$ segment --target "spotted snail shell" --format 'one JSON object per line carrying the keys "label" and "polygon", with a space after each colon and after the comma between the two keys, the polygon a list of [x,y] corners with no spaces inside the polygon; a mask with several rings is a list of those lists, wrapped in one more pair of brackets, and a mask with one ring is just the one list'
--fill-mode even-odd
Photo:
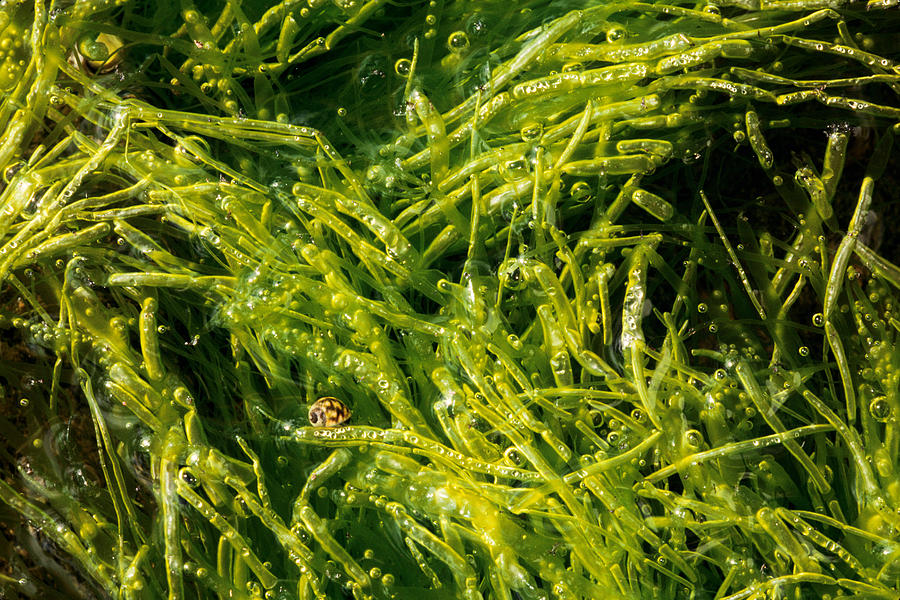
{"label": "spotted snail shell", "polygon": [[308,416],[310,423],[315,427],[335,427],[347,421],[351,415],[350,409],[338,399],[333,397],[322,397],[315,402],[309,409]]}

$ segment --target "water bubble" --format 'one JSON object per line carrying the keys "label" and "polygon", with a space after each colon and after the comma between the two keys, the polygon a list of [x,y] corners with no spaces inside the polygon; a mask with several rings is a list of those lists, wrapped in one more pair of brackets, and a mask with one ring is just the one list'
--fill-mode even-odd
{"label": "water bubble", "polygon": [[814,326],[819,327],[823,327],[825,323],[825,316],[821,313],[815,313],[812,317],[812,322]]}
{"label": "water bubble", "polygon": [[886,422],[890,419],[892,411],[889,403],[885,396],[874,398],[869,405],[869,411],[875,421]]}
{"label": "water bubble", "polygon": [[346,108],[344,107],[339,107],[337,110],[337,115],[342,118],[347,116],[348,112]]}
{"label": "water bubble", "polygon": [[708,310],[708,305],[705,303],[699,303],[697,307],[697,311],[700,313],[706,313]]}
{"label": "water bubble", "polygon": [[534,142],[540,139],[543,133],[543,127],[540,123],[534,122],[530,122],[523,126],[520,131],[520,136],[523,141],[529,143]]}
{"label": "water bubble", "polygon": [[801,346],[798,350],[799,355],[804,357],[808,356],[810,352],[809,348],[805,346]]}
{"label": "water bubble", "polygon": [[464,52],[468,48],[470,43],[467,34],[462,31],[455,31],[449,35],[447,42],[447,46],[450,51],[456,53]]}
{"label": "water bubble", "polygon": [[471,17],[470,17],[466,24],[466,29],[471,36],[477,38],[483,36],[487,31],[487,25],[483,18],[480,14],[476,13]]}
{"label": "water bubble", "polygon": [[577,181],[570,187],[569,194],[575,202],[582,203],[589,202],[592,198],[592,187],[586,181]]}
{"label": "water bubble", "polygon": [[623,40],[626,35],[626,31],[624,27],[616,25],[607,30],[606,35],[606,41],[609,43],[615,43]]}
{"label": "water bubble", "polygon": [[186,469],[181,469],[181,477],[184,482],[193,488],[197,483],[197,479],[190,471]]}
{"label": "water bubble", "polygon": [[394,67],[395,72],[397,75],[405,77],[410,73],[412,63],[409,59],[405,58],[401,58],[395,62]]}
{"label": "water bubble", "polygon": [[507,182],[513,182],[524,178],[529,175],[528,164],[523,158],[506,161],[500,164],[499,169],[500,174]]}
{"label": "water bubble", "polygon": [[511,465],[516,466],[521,466],[522,462],[522,458],[518,451],[513,447],[508,447],[504,452],[504,457]]}

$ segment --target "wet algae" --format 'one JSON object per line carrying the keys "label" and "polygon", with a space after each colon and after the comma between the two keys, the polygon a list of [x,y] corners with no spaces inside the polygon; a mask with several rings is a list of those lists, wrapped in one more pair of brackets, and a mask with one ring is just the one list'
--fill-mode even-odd
{"label": "wet algae", "polygon": [[716,0],[704,3],[456,0],[293,0],[275,1],[5,0],[0,5],[0,360],[2,446],[0,596],[88,598],[706,599],[897,598],[900,591],[900,312],[900,193],[894,135],[900,126],[900,19],[895,0]]}

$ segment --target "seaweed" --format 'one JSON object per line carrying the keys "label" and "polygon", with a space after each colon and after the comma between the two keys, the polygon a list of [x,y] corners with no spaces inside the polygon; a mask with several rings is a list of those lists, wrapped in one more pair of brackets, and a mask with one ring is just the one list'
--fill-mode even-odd
{"label": "seaweed", "polygon": [[[900,21],[894,0],[716,0],[710,3],[454,0],[285,0],[279,3],[183,0],[172,5],[141,0],[7,1],[0,6],[0,359],[2,449],[0,592],[4,597],[321,599],[778,598],[897,598],[900,593],[900,486],[898,476],[900,246],[890,232],[900,204],[894,136],[900,126]],[[308,419],[313,404],[340,416]]]}

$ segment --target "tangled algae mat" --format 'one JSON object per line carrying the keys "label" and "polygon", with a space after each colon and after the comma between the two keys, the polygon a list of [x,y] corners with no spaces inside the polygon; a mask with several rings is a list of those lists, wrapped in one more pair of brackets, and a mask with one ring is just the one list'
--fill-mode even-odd
{"label": "tangled algae mat", "polygon": [[[900,14],[896,0],[716,0],[712,3],[494,0],[286,0],[280,4],[213,0],[5,0],[0,6],[0,362],[2,446],[0,588],[2,598],[272,599],[896,599],[900,593],[900,293],[900,165],[891,141],[900,125]],[[325,396],[339,410],[312,426],[307,411]]]}

